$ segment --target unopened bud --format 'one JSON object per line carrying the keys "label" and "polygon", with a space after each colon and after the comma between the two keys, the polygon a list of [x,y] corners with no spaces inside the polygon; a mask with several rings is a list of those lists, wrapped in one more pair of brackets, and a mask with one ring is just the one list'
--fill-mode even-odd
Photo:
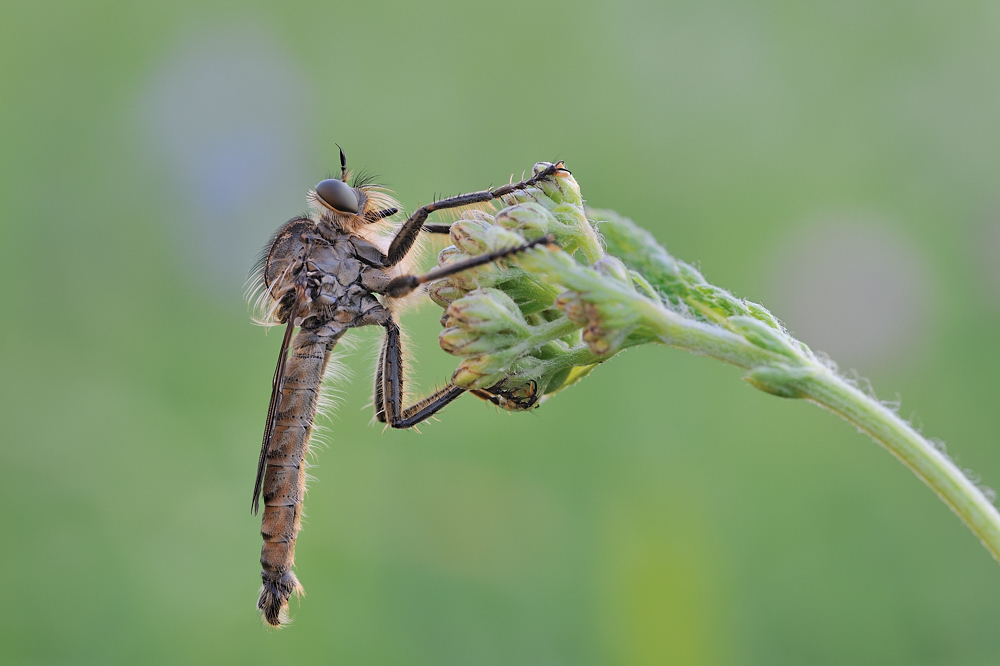
{"label": "unopened bud", "polygon": [[528,201],[510,206],[500,211],[495,218],[497,224],[507,229],[517,231],[528,240],[539,238],[549,233],[553,233],[556,237],[556,242],[559,243],[559,231],[553,228],[557,225],[557,220],[546,208],[534,201]]}
{"label": "unopened bud", "polygon": [[[500,267],[495,264],[488,264],[469,269],[460,271],[448,277],[443,280],[456,289],[466,292],[485,286],[491,286],[499,279],[503,272]],[[454,246],[450,246],[439,253],[438,266],[444,268],[469,260],[469,256]],[[478,240],[486,247],[490,236],[489,231],[483,231]]]}
{"label": "unopened bud", "polygon": [[471,389],[485,388],[495,384],[502,380],[506,374],[509,362],[505,362],[495,354],[485,354],[480,356],[465,359],[460,363],[452,377],[453,384],[462,388]]}
{"label": "unopened bud", "polygon": [[470,356],[484,354],[502,348],[507,348],[520,341],[520,336],[506,334],[485,334],[456,326],[452,326],[447,328],[439,334],[439,342],[442,349],[448,353],[458,356]]}
{"label": "unopened bud", "polygon": [[622,261],[615,257],[607,256],[595,263],[592,267],[600,274],[616,280],[625,285],[632,287],[632,282],[630,273]]}
{"label": "unopened bud", "polygon": [[525,241],[524,237],[514,232],[499,226],[494,225],[488,228],[483,235],[483,239],[485,243],[486,251],[491,252],[508,249],[522,245]]}
{"label": "unopened bud", "polygon": [[743,379],[758,389],[779,397],[798,399],[808,396],[802,389],[802,385],[811,379],[815,373],[815,368],[776,365],[774,366],[763,366],[753,369],[745,375]]}
{"label": "unopened bud", "polygon": [[522,314],[528,315],[543,311],[552,306],[559,292],[558,288],[544,283],[519,268],[511,270],[512,278],[503,281],[502,286],[503,291],[513,300]]}
{"label": "unopened bud", "polygon": [[488,220],[469,218],[467,214],[451,225],[450,238],[456,248],[469,255],[481,254],[487,251],[487,244],[485,240],[485,235],[488,229],[493,226],[492,217]]}
{"label": "unopened bud", "polygon": [[431,283],[428,289],[428,294],[432,301],[441,307],[446,308],[452,303],[465,295],[467,291],[456,287],[448,278]]}
{"label": "unopened bud", "polygon": [[506,294],[496,289],[485,288],[475,290],[448,306],[447,314],[457,325],[467,329],[485,333],[499,333],[503,332],[528,334],[527,324],[513,300]]}
{"label": "unopened bud", "polygon": [[589,316],[584,302],[579,296],[578,292],[565,292],[555,300],[555,304],[567,317],[572,322],[578,326],[586,326],[589,320]]}
{"label": "unopened bud", "polygon": [[[583,203],[578,183],[569,171],[562,170],[539,182],[538,186],[544,194],[558,204],[568,204],[580,207]],[[540,163],[545,168],[548,163]]]}

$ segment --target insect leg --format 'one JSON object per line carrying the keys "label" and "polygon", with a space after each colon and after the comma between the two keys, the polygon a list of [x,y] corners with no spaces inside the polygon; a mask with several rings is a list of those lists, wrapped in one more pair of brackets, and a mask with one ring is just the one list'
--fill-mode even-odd
{"label": "insect leg", "polygon": [[512,247],[481,255],[443,267],[435,269],[421,276],[405,275],[394,278],[388,281],[380,292],[394,298],[402,297],[416,289],[419,285],[438,280],[463,271],[496,261],[510,255],[525,251],[539,245],[554,243],[554,236],[547,235],[518,246]]}
{"label": "insect leg", "polygon": [[376,403],[376,418],[382,422],[387,422],[392,428],[407,428],[412,427],[432,416],[464,392],[466,390],[452,384],[438,390],[408,407],[402,407],[403,381],[403,367],[401,337],[398,325],[391,318],[384,324],[385,336],[376,377],[381,382],[376,387],[376,400],[382,395],[382,404]]}
{"label": "insect leg", "polygon": [[385,343],[383,340],[383,344],[380,350],[376,367],[374,387],[374,397],[373,402],[375,414],[374,415],[377,421],[384,423],[386,422],[383,385],[383,367],[385,356]]}
{"label": "insect leg", "polygon": [[[565,171],[564,164],[560,162],[549,166],[527,179],[499,187],[443,199],[419,208],[403,223],[391,243],[387,252],[388,262],[387,267],[395,265],[404,258],[412,246],[431,212],[489,201],[502,197],[515,191],[528,188],[560,171]],[[436,225],[439,233],[444,225]]]}

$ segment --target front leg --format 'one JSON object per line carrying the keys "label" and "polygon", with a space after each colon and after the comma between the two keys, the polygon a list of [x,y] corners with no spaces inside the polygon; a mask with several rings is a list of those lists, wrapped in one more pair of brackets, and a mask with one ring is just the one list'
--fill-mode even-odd
{"label": "front leg", "polygon": [[[499,187],[453,197],[434,202],[418,209],[403,223],[391,243],[387,252],[388,262],[387,266],[394,266],[404,258],[412,246],[431,212],[485,202],[502,197],[515,191],[528,188],[559,171],[565,171],[563,162],[550,165],[527,179]],[[435,225],[435,232],[441,232],[446,225]]]}

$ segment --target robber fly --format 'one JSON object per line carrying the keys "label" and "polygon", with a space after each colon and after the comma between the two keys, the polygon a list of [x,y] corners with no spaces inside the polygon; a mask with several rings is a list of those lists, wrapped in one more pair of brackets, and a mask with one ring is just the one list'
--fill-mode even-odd
{"label": "robber fly", "polygon": [[[299,530],[305,482],[305,462],[324,375],[333,347],[349,328],[371,325],[383,326],[384,334],[375,375],[374,401],[375,419],[394,428],[410,428],[435,414],[466,390],[452,383],[411,405],[403,405],[403,351],[393,303],[425,284],[553,240],[547,236],[515,247],[479,256],[421,275],[406,273],[404,262],[421,232],[447,234],[451,225],[425,223],[431,212],[490,202],[529,187],[565,169],[561,163],[546,166],[520,182],[439,200],[418,209],[390,235],[381,237],[372,231],[377,223],[398,213],[398,205],[383,188],[359,178],[349,185],[344,151],[340,150],[341,176],[321,181],[307,197],[315,213],[292,218],[276,232],[251,279],[263,312],[264,323],[286,324],[274,376],[252,500],[252,510],[256,515],[263,494],[260,612],[270,625],[279,626],[285,619],[289,596],[302,590],[293,570],[295,541]],[[489,391],[475,391],[478,396],[490,399]]]}

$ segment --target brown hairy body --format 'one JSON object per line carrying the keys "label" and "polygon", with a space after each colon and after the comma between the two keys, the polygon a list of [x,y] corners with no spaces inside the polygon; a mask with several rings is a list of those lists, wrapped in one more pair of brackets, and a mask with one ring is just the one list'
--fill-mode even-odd
{"label": "brown hairy body", "polygon": [[262,585],[258,606],[265,620],[274,627],[283,623],[289,595],[303,591],[293,571],[295,542],[300,529],[309,443],[327,365],[332,349],[349,327],[391,321],[391,314],[361,281],[364,270],[372,268],[362,259],[375,260],[382,254],[374,244],[343,229],[351,220],[338,220],[331,214],[317,220],[295,218],[278,231],[268,252],[262,273],[265,290],[273,295],[271,319],[287,324],[286,338],[296,324],[300,331],[282,348],[282,356],[269,417],[266,451],[262,451],[263,478],[258,480],[264,504],[261,532],[263,543],[261,555]]}

